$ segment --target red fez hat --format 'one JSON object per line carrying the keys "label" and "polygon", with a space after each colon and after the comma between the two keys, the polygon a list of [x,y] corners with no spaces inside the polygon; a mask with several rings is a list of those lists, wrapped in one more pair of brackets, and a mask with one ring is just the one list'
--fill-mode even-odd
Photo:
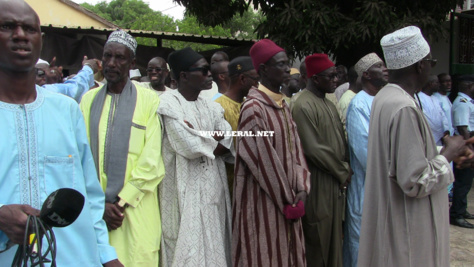
{"label": "red fez hat", "polygon": [[265,63],[276,54],[285,50],[277,45],[272,41],[268,39],[262,39],[254,44],[251,48],[249,52],[250,56],[251,56],[252,60],[255,70],[259,71],[259,65],[263,63]]}
{"label": "red fez hat", "polygon": [[316,53],[307,57],[306,56],[305,61],[308,79],[314,75],[322,72],[329,68],[334,66],[335,65],[329,58],[327,54],[322,54]]}

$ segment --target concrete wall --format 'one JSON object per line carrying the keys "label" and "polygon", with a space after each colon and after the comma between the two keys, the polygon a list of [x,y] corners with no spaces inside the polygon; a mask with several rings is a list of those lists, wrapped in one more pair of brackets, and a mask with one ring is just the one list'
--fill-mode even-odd
{"label": "concrete wall", "polygon": [[41,25],[48,25],[74,27],[79,27],[88,28],[92,27],[97,28],[109,28],[107,25],[95,19],[72,7],[58,0],[25,0],[37,13],[40,17]]}

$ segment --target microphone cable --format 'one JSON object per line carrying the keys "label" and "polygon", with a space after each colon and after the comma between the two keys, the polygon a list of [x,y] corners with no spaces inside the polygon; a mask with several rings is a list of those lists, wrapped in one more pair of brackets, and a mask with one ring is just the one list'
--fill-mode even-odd
{"label": "microphone cable", "polygon": [[[45,266],[45,263],[50,263],[50,267],[56,267],[56,241],[52,227],[44,223],[39,217],[28,215],[23,243],[18,248],[12,263],[12,267]],[[43,254],[43,236],[46,241],[46,249]],[[48,253],[51,259],[47,259]],[[33,230],[28,234],[30,228]]]}

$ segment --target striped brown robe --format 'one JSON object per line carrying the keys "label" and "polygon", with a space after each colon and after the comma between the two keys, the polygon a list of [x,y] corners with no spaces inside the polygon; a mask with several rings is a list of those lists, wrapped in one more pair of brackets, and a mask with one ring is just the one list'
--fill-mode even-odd
{"label": "striped brown robe", "polygon": [[301,220],[287,220],[283,213],[284,206],[293,203],[296,193],[300,191],[309,192],[310,184],[309,173],[295,125],[293,121],[287,103],[280,107],[265,93],[252,87],[242,107],[238,131],[274,131],[273,137],[238,137],[235,170],[232,229],[232,259],[234,267],[243,266],[306,266],[304,238]]}

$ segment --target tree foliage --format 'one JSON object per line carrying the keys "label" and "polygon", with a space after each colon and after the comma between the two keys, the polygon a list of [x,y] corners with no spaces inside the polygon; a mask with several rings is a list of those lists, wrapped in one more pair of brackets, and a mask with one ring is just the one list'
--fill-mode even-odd
{"label": "tree foliage", "polygon": [[[181,20],[176,20],[158,11],[152,10],[146,3],[141,0],[114,0],[109,3],[104,1],[93,5],[85,3],[81,5],[100,16],[125,29],[153,31],[176,32],[200,35],[205,35],[225,37],[236,37],[253,39],[257,37],[255,31],[262,18],[261,14],[255,12],[251,9],[243,13],[242,16],[236,14],[224,23],[212,27],[203,25],[199,23],[196,17],[188,14]],[[163,40],[163,46],[179,49],[189,46],[198,51],[208,50],[220,48],[220,46],[214,45]],[[142,45],[155,46],[157,40],[149,38],[137,38],[138,43]]]}
{"label": "tree foliage", "polygon": [[285,48],[290,55],[302,57],[317,52],[332,53],[340,64],[353,65],[361,56],[374,51],[382,54],[379,42],[382,36],[401,27],[409,25],[416,25],[420,27],[428,40],[435,41],[441,38],[447,38],[447,29],[443,24],[450,10],[455,9],[456,5],[462,4],[463,0],[438,0],[434,1],[416,0],[277,0],[173,0],[179,4],[185,6],[188,14],[196,16],[198,22],[208,26],[224,25],[232,16],[241,14],[251,6],[256,7],[260,10],[265,18],[257,28],[258,38],[270,38]]}

